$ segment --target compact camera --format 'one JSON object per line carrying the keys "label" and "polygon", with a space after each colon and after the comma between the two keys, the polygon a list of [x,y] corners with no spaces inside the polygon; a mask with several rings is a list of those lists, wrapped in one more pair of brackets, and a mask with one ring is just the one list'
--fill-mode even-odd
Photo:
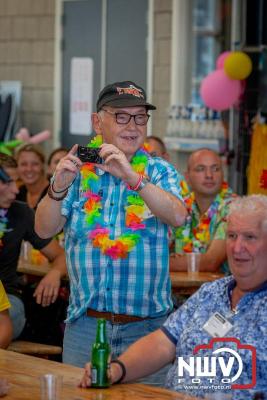
{"label": "compact camera", "polygon": [[78,146],[77,155],[80,160],[85,163],[86,162],[100,164],[102,163],[102,159],[99,155],[100,149],[96,148],[92,148],[84,146]]}
{"label": "compact camera", "polygon": [[0,165],[0,181],[3,183],[8,183],[12,181],[12,179],[10,177]]}

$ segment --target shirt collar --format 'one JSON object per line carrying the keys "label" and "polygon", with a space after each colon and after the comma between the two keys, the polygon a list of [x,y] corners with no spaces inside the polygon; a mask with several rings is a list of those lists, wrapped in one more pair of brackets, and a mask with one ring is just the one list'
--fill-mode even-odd
{"label": "shirt collar", "polygon": [[[228,292],[228,296],[230,300],[231,296],[232,292],[236,285],[236,281],[233,276],[232,278],[228,284],[227,290]],[[267,290],[267,281],[265,281],[256,289],[248,293],[254,293],[256,294],[261,292],[262,291]]]}

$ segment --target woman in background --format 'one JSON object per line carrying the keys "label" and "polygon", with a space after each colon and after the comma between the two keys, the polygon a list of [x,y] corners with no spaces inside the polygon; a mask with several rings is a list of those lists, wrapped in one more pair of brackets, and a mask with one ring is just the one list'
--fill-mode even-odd
{"label": "woman in background", "polygon": [[62,147],[60,147],[55,149],[51,152],[51,153],[48,159],[47,166],[48,164],[48,170],[47,170],[49,179],[53,175],[56,167],[58,163],[68,152],[68,150]]}
{"label": "woman in background", "polygon": [[49,182],[46,175],[45,168],[45,158],[44,154],[41,149],[37,146],[32,144],[27,144],[20,148],[17,153],[17,157],[18,171],[22,184],[19,189],[19,192],[17,196],[17,200],[23,201],[27,203],[29,207],[35,210],[39,202],[45,195],[49,186]]}
{"label": "woman in background", "polygon": [[[32,341],[33,339],[42,343],[58,345],[62,345],[63,334],[62,325],[65,318],[65,310],[67,306],[67,300],[63,300],[60,294],[56,301],[45,308],[35,303],[33,299],[33,294],[40,279],[31,278],[27,277],[25,286],[23,290],[23,296],[26,312],[27,323],[22,334],[22,339]],[[45,195],[49,186],[49,182],[46,172],[46,160],[43,152],[37,145],[28,144],[18,149],[17,155],[18,173],[22,184],[19,189],[17,200],[25,202],[35,211],[38,204]],[[38,250],[31,247],[27,254],[27,258],[31,264],[40,265],[47,262],[46,257]]]}

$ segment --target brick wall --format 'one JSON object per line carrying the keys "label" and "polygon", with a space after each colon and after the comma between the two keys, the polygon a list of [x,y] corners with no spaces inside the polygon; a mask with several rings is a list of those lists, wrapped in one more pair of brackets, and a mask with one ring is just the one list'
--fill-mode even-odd
{"label": "brick wall", "polygon": [[[54,35],[55,7],[55,0],[0,0],[0,80],[21,80],[22,86],[21,121],[23,126],[27,127],[32,134],[44,129],[53,129],[54,53],[55,39]],[[154,62],[153,101],[157,106],[157,110],[154,115],[153,122],[153,134],[163,137],[166,131],[167,111],[169,104],[170,91],[171,25],[172,0],[155,0],[154,5]]]}
{"label": "brick wall", "polygon": [[54,54],[54,36],[55,0],[0,0],[0,80],[18,80],[22,82],[21,122],[23,126],[27,127],[31,133],[36,133],[44,129],[48,129],[52,130],[53,126]]}
{"label": "brick wall", "polygon": [[170,83],[171,73],[170,69],[171,57],[171,40],[172,18],[172,0],[155,0],[154,5],[154,68],[153,72],[154,76],[153,85],[153,102],[157,107],[153,119],[153,130],[152,134],[162,137],[165,135],[167,122],[167,113],[170,101]]}

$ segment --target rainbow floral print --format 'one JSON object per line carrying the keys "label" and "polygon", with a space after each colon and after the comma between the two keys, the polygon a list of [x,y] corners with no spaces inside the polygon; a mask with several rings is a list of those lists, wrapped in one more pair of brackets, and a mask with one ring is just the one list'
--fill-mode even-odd
{"label": "rainbow floral print", "polygon": [[198,218],[199,211],[196,210],[197,206],[194,192],[190,191],[186,182],[182,180],[181,187],[181,192],[188,212],[188,216],[185,224],[179,227],[175,231],[175,236],[177,245],[176,248],[178,247],[182,253],[193,252],[201,252],[206,251],[208,245],[209,245],[211,236],[210,235],[211,229],[219,213],[222,214],[225,212],[225,205],[230,203],[235,195],[233,193],[226,182],[223,182],[220,193],[215,198],[208,210]]}
{"label": "rainbow floral print", "polygon": [[[83,194],[87,199],[84,205],[85,219],[90,229],[88,236],[94,247],[99,248],[102,253],[115,260],[119,258],[127,258],[129,253],[137,244],[141,237],[139,231],[145,229],[144,219],[143,216],[146,208],[143,199],[137,193],[130,190],[127,196],[127,203],[125,206],[125,233],[114,239],[110,239],[110,231],[103,219],[102,197],[99,194],[99,177],[96,173],[94,164],[90,163],[86,163],[81,167],[82,185]],[[148,155],[145,145],[142,149],[138,150],[136,154],[132,159],[131,164],[134,171],[144,176],[148,160]],[[88,147],[98,148],[102,143],[102,137],[98,134],[88,145]]]}

